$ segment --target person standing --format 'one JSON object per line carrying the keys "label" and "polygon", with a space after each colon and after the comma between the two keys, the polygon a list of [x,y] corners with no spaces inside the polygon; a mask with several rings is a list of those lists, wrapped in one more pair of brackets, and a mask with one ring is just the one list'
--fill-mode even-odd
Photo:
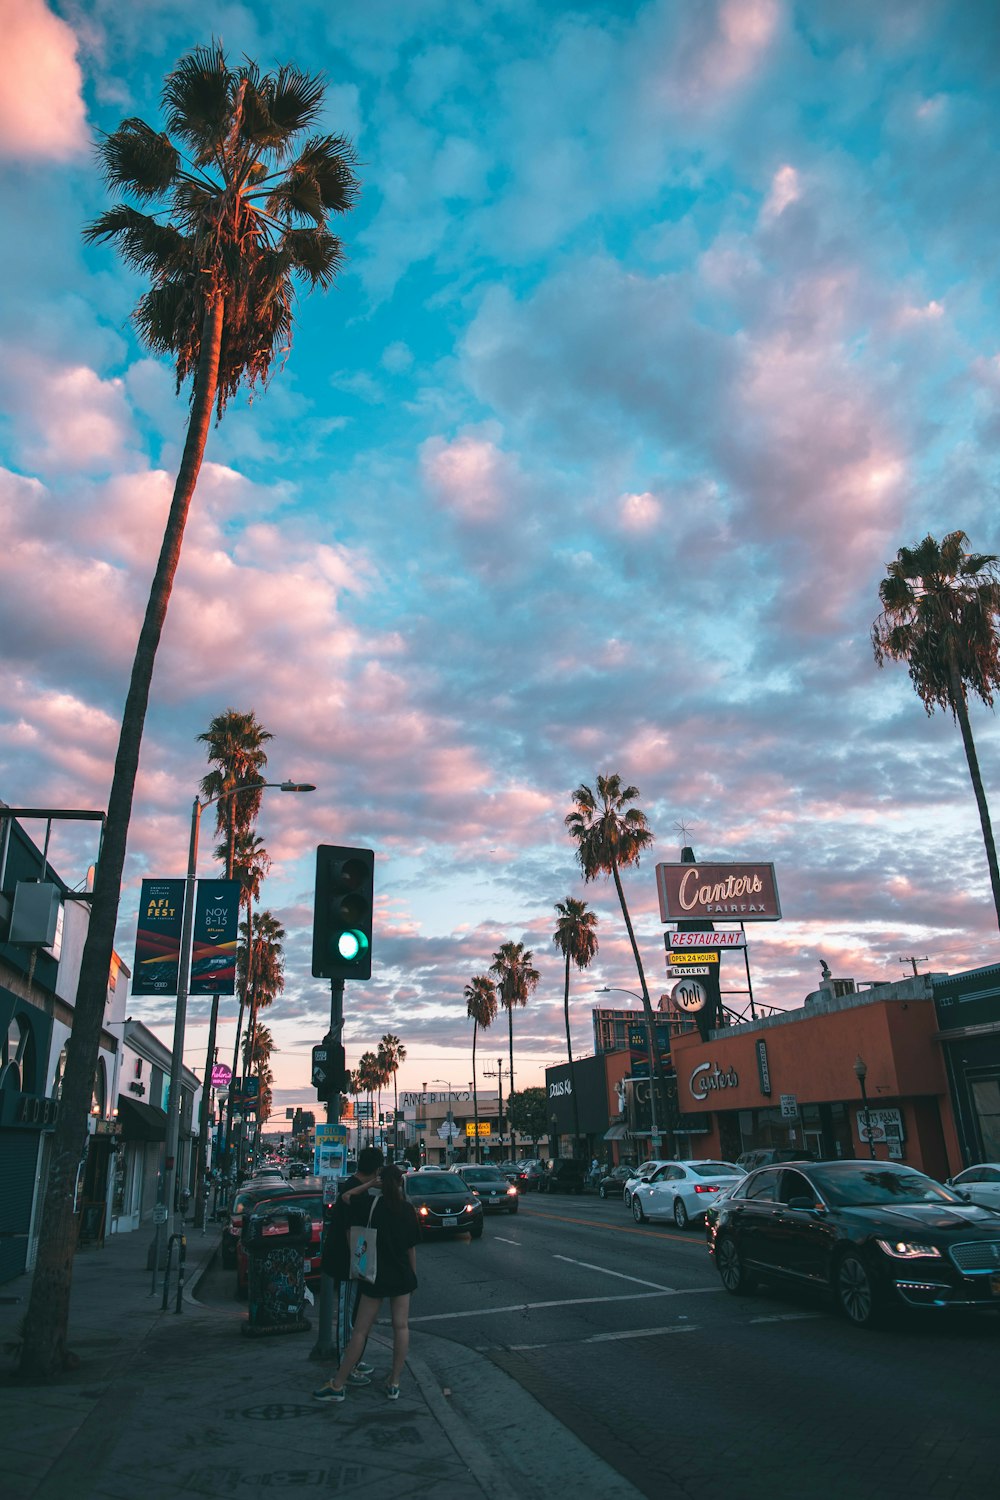
{"label": "person standing", "polygon": [[[334,1280],[337,1364],[343,1359],[352,1335],[359,1302],[358,1283],[350,1279],[349,1227],[353,1224],[366,1222],[371,1206],[372,1190],[377,1189],[379,1175],[384,1163],[383,1151],[376,1147],[364,1147],[359,1154],[357,1171],[342,1182],[337,1199],[328,1214],[323,1240],[321,1263],[322,1274],[330,1276]],[[353,1371],[352,1384],[369,1385],[373,1367],[359,1360]]]}
{"label": "person standing", "polygon": [[[380,1176],[382,1194],[370,1211],[370,1223],[376,1234],[377,1267],[374,1282],[359,1281],[360,1299],[353,1334],[337,1371],[330,1381],[313,1393],[315,1399],[325,1402],[342,1402],[346,1397],[346,1385],[358,1383],[354,1378],[370,1331],[376,1320],[382,1302],[386,1297],[390,1301],[393,1335],[392,1366],[384,1388],[387,1399],[397,1401],[400,1395],[400,1382],[409,1346],[408,1314],[411,1294],[417,1287],[415,1248],[420,1236],[417,1214],[403,1193],[403,1174],[394,1166],[386,1166]],[[363,1197],[359,1188],[347,1191],[351,1199]],[[361,1222],[368,1223],[368,1213]]]}

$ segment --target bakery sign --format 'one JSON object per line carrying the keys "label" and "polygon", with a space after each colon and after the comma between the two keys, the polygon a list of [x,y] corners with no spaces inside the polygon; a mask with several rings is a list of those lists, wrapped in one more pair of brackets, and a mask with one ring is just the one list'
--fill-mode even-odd
{"label": "bakery sign", "polygon": [[666,922],[704,920],[736,922],[780,920],[781,914],[773,863],[751,863],[671,864],[662,863],[655,866],[661,921]]}

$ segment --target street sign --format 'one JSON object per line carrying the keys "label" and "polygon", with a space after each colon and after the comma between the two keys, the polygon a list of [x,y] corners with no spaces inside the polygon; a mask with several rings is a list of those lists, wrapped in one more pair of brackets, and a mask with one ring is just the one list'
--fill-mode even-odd
{"label": "street sign", "polygon": [[160,1204],[156,1204],[152,1211],[152,1219],[154,1223],[159,1224],[166,1223],[168,1218],[168,1211],[166,1205]]}
{"label": "street sign", "polygon": [[781,1114],[782,1118],[789,1119],[798,1119],[798,1113],[797,1096],[793,1094],[782,1094],[780,1098]]}

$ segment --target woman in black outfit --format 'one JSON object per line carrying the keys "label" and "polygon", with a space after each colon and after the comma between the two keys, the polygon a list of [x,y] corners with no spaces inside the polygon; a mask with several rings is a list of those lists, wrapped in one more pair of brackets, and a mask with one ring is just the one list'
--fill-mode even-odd
{"label": "woman in black outfit", "polygon": [[[361,1356],[369,1333],[376,1320],[383,1299],[390,1298],[393,1333],[393,1354],[392,1369],[384,1387],[388,1400],[399,1400],[399,1384],[408,1349],[409,1338],[408,1321],[410,1297],[417,1286],[415,1247],[419,1239],[419,1226],[415,1211],[403,1194],[403,1176],[397,1167],[385,1166],[380,1175],[381,1196],[375,1203],[370,1223],[376,1232],[377,1272],[374,1282],[360,1281],[360,1302],[351,1339],[337,1372],[317,1396],[320,1400],[338,1402],[345,1400],[347,1380]],[[344,1195],[345,1199],[364,1189],[358,1188]]]}

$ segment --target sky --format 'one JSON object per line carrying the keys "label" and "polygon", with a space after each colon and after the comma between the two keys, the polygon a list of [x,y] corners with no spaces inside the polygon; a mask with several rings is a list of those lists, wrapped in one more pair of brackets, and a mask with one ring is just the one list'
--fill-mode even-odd
{"label": "sky", "polygon": [[[348,1062],[393,1031],[408,1049],[399,1084],[469,1083],[472,1039],[462,991],[504,941],[525,942],[542,977],[515,1026],[515,1085],[536,1085],[564,1054],[562,958],[553,943],[556,901],[582,897],[598,913],[599,956],[571,989],[574,1051],[591,1052],[593,1004],[631,1005],[638,982],[613,886],[583,883],[564,824],[575,787],[611,771],[636,787],[656,840],[624,881],[654,999],[666,986],[654,867],[691,843],[699,859],[774,861],[783,920],[747,928],[755,1000],[784,1009],[801,1004],[827,962],[835,975],[876,981],[994,961],[997,937],[983,846],[960,735],[948,714],[926,715],[902,666],[875,667],[870,640],[880,581],[899,547],[962,528],[976,551],[999,552],[1000,320],[997,291],[1000,10],[991,0],[690,0],[565,4],[560,0],[288,0],[281,6],[232,0],[0,0],[0,797],[12,806],[105,807],[122,707],[188,413],[169,364],[143,350],[128,320],[144,285],[107,246],[85,247],[80,230],[110,203],[93,152],[97,136],[135,114],[160,127],[161,80],[183,54],[218,37],[231,58],[323,71],[328,84],[322,127],[353,140],[363,189],[357,209],[337,224],[347,263],[334,291],[299,298],[293,346],[267,391],[235,402],[210,438],[156,666],[130,833],[117,943],[131,965],[141,878],[184,875],[193,796],[208,766],[196,737],[219,712],[251,709],[272,734],[267,775],[316,783],[308,797],[265,793],[258,829],[274,862],[261,899],[286,927],[286,991],[272,1010],[276,1110],[312,1104],[308,1055],[328,1024],[329,987],[309,975],[315,846],[325,842],[377,851],[373,980],[346,989]],[[84,880],[94,832],[54,828],[53,861],[71,884]],[[992,711],[975,703],[971,716],[988,794],[995,791],[999,739]],[[201,1069],[207,1038],[207,1002],[191,1002],[184,1059]],[[171,1007],[135,997],[129,1011],[170,1041]],[[219,1055],[231,1057],[236,1005],[222,1002]],[[479,1043],[479,1060],[507,1053],[504,1020]],[[199,874],[216,873],[208,813]]]}

